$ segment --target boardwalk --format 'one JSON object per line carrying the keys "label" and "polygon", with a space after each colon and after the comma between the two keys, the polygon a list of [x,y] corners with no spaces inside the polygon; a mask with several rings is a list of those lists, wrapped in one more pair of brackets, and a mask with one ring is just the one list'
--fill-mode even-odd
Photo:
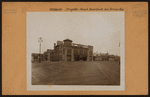
{"label": "boardwalk", "polygon": [[91,62],[83,61],[78,61],[74,62],[51,62],[33,63],[32,66],[32,85],[120,85],[120,66],[117,62],[111,61],[89,61]]}

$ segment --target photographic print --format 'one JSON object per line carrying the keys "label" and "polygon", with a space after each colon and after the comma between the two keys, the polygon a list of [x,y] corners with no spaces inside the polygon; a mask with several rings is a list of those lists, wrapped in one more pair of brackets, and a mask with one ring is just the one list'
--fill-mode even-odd
{"label": "photographic print", "polygon": [[26,27],[27,25],[27,87],[28,90],[124,90],[125,79],[124,78],[124,35],[125,31],[124,12],[27,12],[26,18],[27,22]]}
{"label": "photographic print", "polygon": [[148,45],[148,2],[2,2],[2,95],[147,95],[148,93]]}

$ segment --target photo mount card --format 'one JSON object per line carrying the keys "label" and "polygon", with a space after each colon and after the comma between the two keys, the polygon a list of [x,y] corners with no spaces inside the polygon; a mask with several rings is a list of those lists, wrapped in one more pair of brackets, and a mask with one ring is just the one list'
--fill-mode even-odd
{"label": "photo mount card", "polygon": [[[2,95],[73,95],[147,95],[148,93],[148,44],[148,2],[2,2]],[[114,31],[115,26],[119,26],[115,18],[111,17],[107,17],[111,15],[100,16],[98,19],[97,15],[87,15],[87,17],[82,14],[90,13],[99,14],[103,12],[107,13],[116,12],[124,13],[124,19],[120,18],[120,20],[125,21],[120,26],[124,27],[123,30],[108,34],[105,32]],[[116,55],[120,55],[120,66],[113,62],[107,65],[108,59],[112,61]],[[63,40],[70,39],[73,44],[67,42],[67,46],[72,45],[74,49],[67,47]],[[74,14],[74,16],[66,15],[62,16],[56,15],[56,13]],[[29,13],[39,14],[37,16],[29,17]],[[117,34],[116,39],[112,39],[116,33],[120,32],[125,31],[121,34]],[[111,48],[114,41],[117,41],[115,48]],[[103,36],[95,35],[90,33],[96,33],[94,32],[103,34]],[[100,39],[107,40],[99,43],[95,41]],[[42,13],[51,13],[51,18]],[[116,49],[118,53],[112,53],[112,49]],[[61,44],[62,42],[65,46],[57,46],[57,44]],[[53,56],[60,54],[61,58]],[[46,55],[49,51],[54,53]],[[80,15],[75,15],[75,13],[80,13]],[[113,37],[108,41],[108,37]],[[41,65],[44,60],[45,62],[41,67]],[[46,36],[42,36],[49,32]],[[119,38],[121,42],[117,42]],[[60,53],[58,52],[58,48],[60,49]],[[36,56],[38,52],[40,56]],[[33,64],[35,60],[37,64]],[[53,13],[57,16],[55,18]],[[106,49],[106,42],[108,46]],[[82,49],[78,51],[77,48]],[[103,59],[101,55],[105,56]],[[107,54],[109,57],[105,58]],[[75,60],[73,62],[68,60]],[[50,59],[50,62],[46,61]],[[60,60],[57,63],[56,60]],[[42,60],[42,56],[44,56]]]}

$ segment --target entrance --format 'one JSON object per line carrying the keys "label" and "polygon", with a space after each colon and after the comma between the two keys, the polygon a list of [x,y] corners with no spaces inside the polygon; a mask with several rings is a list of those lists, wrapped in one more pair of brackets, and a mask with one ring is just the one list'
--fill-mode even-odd
{"label": "entrance", "polygon": [[83,62],[83,55],[80,55],[79,57],[79,61],[81,61],[82,60]]}
{"label": "entrance", "polygon": [[71,55],[67,55],[67,61],[71,61]]}
{"label": "entrance", "polygon": [[83,58],[83,61],[86,61],[87,59],[87,57],[85,55]]}
{"label": "entrance", "polygon": [[79,61],[79,56],[77,55],[75,55],[74,58],[75,61]]}

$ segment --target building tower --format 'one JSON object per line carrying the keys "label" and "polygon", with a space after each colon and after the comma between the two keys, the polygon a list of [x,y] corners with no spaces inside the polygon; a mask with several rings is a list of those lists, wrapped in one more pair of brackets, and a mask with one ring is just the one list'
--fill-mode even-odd
{"label": "building tower", "polygon": [[63,40],[64,42],[64,46],[67,47],[71,47],[72,45],[72,40],[68,39]]}
{"label": "building tower", "polygon": [[64,42],[65,56],[64,54],[65,58],[65,61],[74,61],[74,56],[73,51],[74,53],[72,46],[72,40],[68,39],[63,40]]}

